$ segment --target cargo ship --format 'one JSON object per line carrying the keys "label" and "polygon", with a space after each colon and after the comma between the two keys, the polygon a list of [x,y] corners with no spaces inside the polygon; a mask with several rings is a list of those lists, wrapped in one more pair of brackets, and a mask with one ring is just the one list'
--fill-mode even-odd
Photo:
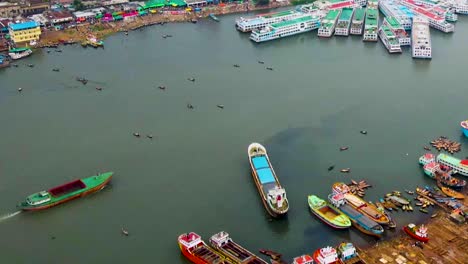
{"label": "cargo ship", "polygon": [[314,215],[315,215],[321,220],[328,225],[334,228],[339,229],[345,229],[351,227],[351,222],[349,218],[341,212],[336,209],[327,202],[314,195],[308,195],[308,201],[309,207]]}
{"label": "cargo ship", "polygon": [[330,37],[333,35],[336,25],[337,20],[341,12],[342,11],[338,9],[336,10],[330,10],[325,17],[324,17],[318,30],[318,36],[321,37]]}
{"label": "cargo ship", "polygon": [[358,211],[364,214],[371,219],[377,223],[387,225],[389,224],[390,220],[387,216],[379,211],[375,205],[367,203],[367,202],[349,192],[349,187],[345,184],[340,182],[333,184],[333,189],[334,193],[342,193],[344,197],[348,204]]}
{"label": "cargo ship", "polygon": [[349,34],[350,27],[351,23],[351,19],[353,15],[355,9],[347,7],[349,8],[343,8],[339,17],[338,20],[335,30],[335,35],[338,36],[348,36]]}
{"label": "cargo ship", "polygon": [[363,260],[361,258],[357,252],[356,249],[352,243],[347,243],[343,242],[338,247],[337,246],[338,256],[342,264],[365,264],[367,263]]}
{"label": "cargo ship", "polygon": [[377,35],[378,29],[378,24],[379,14],[377,9],[369,8],[368,7],[366,14],[365,23],[364,28],[363,41],[371,41],[376,42],[378,39],[378,33]]}
{"label": "cargo ship", "polygon": [[464,120],[466,121],[462,121],[460,124],[462,131],[462,133],[466,136],[464,137],[468,137],[468,120]]}
{"label": "cargo ship", "polygon": [[430,34],[429,23],[427,19],[418,16],[413,18],[412,35],[412,58],[431,59],[432,57],[432,47],[431,43]]}
{"label": "cargo ship", "polygon": [[355,209],[351,206],[347,204],[342,193],[336,193],[328,195],[328,197],[332,205],[333,205],[346,215],[348,216],[352,223],[352,225],[362,232],[369,235],[378,237],[382,236],[384,231],[383,227],[365,215],[361,213]]}
{"label": "cargo ship", "polygon": [[303,13],[297,12],[294,10],[288,10],[286,11],[263,14],[255,16],[256,17],[246,18],[241,17],[236,20],[236,28],[240,31],[245,32],[249,32],[256,29],[260,29],[272,24],[278,23],[297,18],[298,17],[303,16]]}
{"label": "cargo ship", "polygon": [[269,25],[262,29],[256,29],[252,31],[250,38],[252,40],[255,42],[262,42],[276,39],[289,36],[303,33],[311,31],[318,28],[320,24],[320,19],[316,16],[309,15],[305,15],[300,17],[286,21],[273,24]]}
{"label": "cargo ship", "polygon": [[422,242],[428,242],[429,240],[427,232],[427,228],[423,225],[422,225],[418,228],[413,224],[411,223],[404,227],[403,228],[403,229],[407,234],[413,238],[418,240]]}
{"label": "cargo ship", "polygon": [[33,53],[31,49],[29,48],[15,48],[9,50],[8,54],[11,59],[16,60],[26,57],[32,54]]}
{"label": "cargo ship", "polygon": [[201,238],[199,235],[193,232],[189,233],[180,235],[178,238],[179,247],[183,255],[193,263],[198,264],[211,264],[215,263],[224,264],[236,264],[228,258],[207,245]]}
{"label": "cargo ship", "polygon": [[26,200],[16,206],[20,209],[26,211],[43,210],[69,201],[74,199],[79,198],[98,191],[104,188],[110,181],[113,175],[113,172],[106,172],[98,175],[80,179],[55,187],[46,191],[35,193],[27,197]]}
{"label": "cargo ship", "polygon": [[255,255],[232,240],[227,232],[222,231],[210,237],[210,242],[211,246],[236,263],[249,264],[268,264],[267,262]]}
{"label": "cargo ship", "polygon": [[258,143],[251,143],[248,148],[248,155],[254,181],[259,193],[265,208],[270,215],[274,217],[279,217],[285,215],[289,209],[289,203],[287,198],[285,189],[281,185],[272,166],[265,147]]}
{"label": "cargo ship", "polygon": [[398,40],[388,26],[382,25],[379,30],[378,34],[382,42],[387,49],[389,53],[401,53],[402,51],[401,47]]}
{"label": "cargo ship", "polygon": [[385,17],[383,23],[383,25],[387,26],[392,32],[395,35],[399,42],[400,46],[407,46],[411,45],[411,40],[408,34],[395,17]]}
{"label": "cargo ship", "polygon": [[450,168],[455,175],[457,173],[464,176],[468,176],[468,159],[461,160],[446,154],[440,153],[436,158],[436,160],[439,164],[444,165]]}
{"label": "cargo ship", "polygon": [[338,259],[338,255],[336,249],[332,247],[328,246],[329,247],[321,248],[319,249],[314,252],[312,258],[313,256],[314,261],[319,264],[340,264],[340,260]]}
{"label": "cargo ship", "polygon": [[363,32],[364,20],[366,12],[366,9],[362,8],[356,8],[354,14],[352,21],[350,30],[350,34],[355,35],[361,35]]}

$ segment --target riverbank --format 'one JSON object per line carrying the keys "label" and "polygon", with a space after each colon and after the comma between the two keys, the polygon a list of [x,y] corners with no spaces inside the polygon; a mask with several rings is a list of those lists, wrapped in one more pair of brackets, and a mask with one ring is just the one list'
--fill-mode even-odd
{"label": "riverbank", "polygon": [[131,20],[114,22],[101,22],[94,24],[81,24],[74,28],[58,31],[43,31],[41,38],[37,46],[41,47],[58,44],[65,42],[80,42],[85,41],[89,33],[101,39],[118,32],[130,31],[157,24],[165,23],[188,22],[202,18],[206,18],[212,13],[216,15],[221,15],[246,12],[260,10],[272,9],[289,6],[289,1],[283,2],[276,2],[263,6],[256,6],[247,3],[241,4],[228,4],[221,6],[208,6],[203,8],[201,12],[189,12],[182,14],[173,14],[169,12],[163,12],[135,18]]}

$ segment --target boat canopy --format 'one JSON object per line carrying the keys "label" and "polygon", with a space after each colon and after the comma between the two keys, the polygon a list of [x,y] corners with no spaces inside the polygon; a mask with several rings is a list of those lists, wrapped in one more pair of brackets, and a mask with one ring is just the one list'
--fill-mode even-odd
{"label": "boat canopy", "polygon": [[29,48],[13,48],[15,49],[10,49],[9,52],[22,52],[28,50],[32,50]]}
{"label": "boat canopy", "polygon": [[252,161],[254,166],[256,170],[264,168],[268,168],[269,166],[269,164],[265,156],[259,156],[252,158]]}
{"label": "boat canopy", "polygon": [[265,168],[263,169],[257,170],[257,174],[259,178],[261,184],[263,184],[275,182],[275,179],[270,168]]}

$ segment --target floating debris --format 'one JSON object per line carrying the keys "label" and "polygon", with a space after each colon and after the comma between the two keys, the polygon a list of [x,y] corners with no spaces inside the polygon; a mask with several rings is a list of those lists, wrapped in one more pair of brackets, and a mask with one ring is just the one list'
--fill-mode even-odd
{"label": "floating debris", "polygon": [[437,149],[439,151],[443,150],[447,151],[452,154],[455,152],[459,152],[461,149],[461,143],[453,141],[452,141],[442,136],[438,138],[432,141],[431,140],[431,145]]}

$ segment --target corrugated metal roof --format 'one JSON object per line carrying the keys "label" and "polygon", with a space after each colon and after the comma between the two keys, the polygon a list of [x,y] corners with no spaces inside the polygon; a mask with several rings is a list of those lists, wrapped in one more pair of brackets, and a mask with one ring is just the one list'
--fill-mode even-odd
{"label": "corrugated metal roof", "polygon": [[9,27],[13,30],[23,30],[38,27],[39,25],[34,21],[29,21],[27,22],[15,24],[10,24]]}

